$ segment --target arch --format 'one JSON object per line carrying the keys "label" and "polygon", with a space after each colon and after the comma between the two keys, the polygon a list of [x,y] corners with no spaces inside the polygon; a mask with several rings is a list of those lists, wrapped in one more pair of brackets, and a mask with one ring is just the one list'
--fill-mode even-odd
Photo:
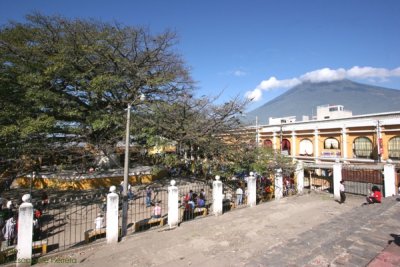
{"label": "arch", "polygon": [[358,137],[354,140],[353,145],[353,151],[356,157],[363,158],[372,158],[373,146],[372,141],[367,137]]}
{"label": "arch", "polygon": [[287,139],[282,139],[281,148],[282,155],[283,154],[290,155],[291,144],[289,140]]}
{"label": "arch", "polygon": [[299,155],[304,156],[309,156],[313,155],[313,142],[309,139],[302,139],[300,142],[299,151]]}
{"label": "arch", "polygon": [[332,137],[329,137],[324,140],[324,149],[340,149],[340,143],[336,138]]}
{"label": "arch", "polygon": [[388,146],[388,157],[391,159],[400,159],[400,136],[396,136],[389,139]]}
{"label": "arch", "polygon": [[271,140],[267,139],[263,141],[263,146],[268,148],[272,148],[273,146],[273,144]]}

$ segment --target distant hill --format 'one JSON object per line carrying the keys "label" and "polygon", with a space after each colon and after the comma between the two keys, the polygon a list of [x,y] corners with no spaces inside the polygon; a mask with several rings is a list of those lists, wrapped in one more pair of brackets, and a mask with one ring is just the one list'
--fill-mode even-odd
{"label": "distant hill", "polygon": [[394,111],[400,111],[400,90],[391,89],[358,83],[348,80],[339,80],[341,81],[314,83],[307,82],[294,87],[286,92],[256,109],[248,113],[245,120],[254,124],[255,118],[257,115],[259,124],[268,124],[269,117],[275,117],[296,116],[296,121],[301,121],[304,114],[307,115],[312,119],[312,115],[316,115],[316,107],[329,104],[334,105],[343,105],[346,110],[352,111],[353,115],[358,115]]}

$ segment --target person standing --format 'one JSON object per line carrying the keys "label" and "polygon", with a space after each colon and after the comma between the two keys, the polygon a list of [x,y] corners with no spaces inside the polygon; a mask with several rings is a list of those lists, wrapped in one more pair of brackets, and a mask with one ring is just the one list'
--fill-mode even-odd
{"label": "person standing", "polygon": [[243,204],[243,191],[241,187],[238,187],[236,191],[236,204],[237,206]]}
{"label": "person standing", "polygon": [[6,241],[6,245],[9,246],[14,245],[17,235],[17,218],[18,220],[17,214],[14,214],[13,217],[12,217],[7,220],[5,225],[2,230],[3,232],[4,238]]}
{"label": "person standing", "polygon": [[150,207],[151,205],[151,203],[152,191],[150,187],[147,187],[146,194],[146,207]]}
{"label": "person standing", "polygon": [[339,186],[340,192],[340,204],[344,203],[346,199],[345,190],[344,183],[343,179],[341,182],[340,180],[340,188]]}

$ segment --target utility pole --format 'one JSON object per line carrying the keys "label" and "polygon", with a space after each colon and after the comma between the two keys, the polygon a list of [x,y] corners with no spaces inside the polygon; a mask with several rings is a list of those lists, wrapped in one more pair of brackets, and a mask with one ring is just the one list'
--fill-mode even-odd
{"label": "utility pole", "polygon": [[123,195],[122,202],[123,200],[122,211],[122,230],[121,234],[122,236],[126,236],[127,232],[127,220],[128,204],[127,193],[128,187],[129,165],[129,160],[130,138],[130,122],[131,104],[129,103],[127,107],[126,129],[125,146],[124,172],[123,190],[122,195]]}
{"label": "utility pole", "polygon": [[[122,226],[121,237],[126,236],[127,232],[128,202],[128,195],[127,197],[128,189],[129,167],[129,160],[130,138],[130,118],[132,105],[133,101],[130,103],[128,103],[127,108],[126,128],[125,147],[124,170],[123,191],[122,193],[123,197],[122,202],[123,200],[122,211]],[[144,101],[146,97],[145,96],[144,94],[141,94],[139,98],[140,101]]]}

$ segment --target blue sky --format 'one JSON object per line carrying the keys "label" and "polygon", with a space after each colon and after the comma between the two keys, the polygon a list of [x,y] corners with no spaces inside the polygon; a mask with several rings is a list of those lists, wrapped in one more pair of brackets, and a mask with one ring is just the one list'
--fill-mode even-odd
{"label": "blue sky", "polygon": [[292,86],[305,81],[323,81],[347,78],[364,83],[400,89],[400,0],[390,0],[241,0],[159,0],[121,1],[88,0],[82,1],[70,0],[66,1],[46,0],[1,0],[0,5],[0,24],[4,24],[9,20],[23,21],[25,15],[33,11],[38,11],[46,15],[58,14],[71,18],[93,18],[108,22],[116,21],[128,25],[137,25],[149,27],[154,34],[170,28],[178,33],[180,43],[175,48],[183,57],[192,70],[192,77],[197,82],[199,95],[214,96],[221,93],[220,102],[235,97],[250,97],[254,99],[248,110],[252,110],[279,95]]}

